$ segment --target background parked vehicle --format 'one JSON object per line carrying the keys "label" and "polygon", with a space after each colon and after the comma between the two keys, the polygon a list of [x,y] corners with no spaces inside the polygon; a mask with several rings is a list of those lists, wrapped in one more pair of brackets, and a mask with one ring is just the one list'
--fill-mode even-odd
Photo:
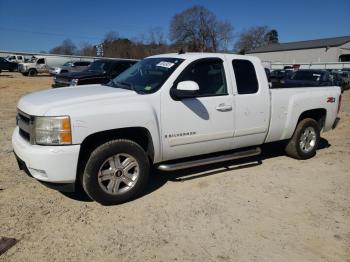
{"label": "background parked vehicle", "polygon": [[334,72],[330,72],[329,77],[330,75],[330,80],[331,80],[334,86],[338,86],[342,88],[341,89],[343,92],[345,88],[345,84],[346,85],[344,80],[338,72],[332,71]]}
{"label": "background parked vehicle", "polygon": [[285,69],[287,70],[281,69],[282,70],[277,69],[279,70],[273,70],[270,75],[270,81],[272,85],[272,87],[279,87],[283,86],[284,83],[286,79],[291,79],[289,78],[293,75],[293,71],[291,70]]}
{"label": "background parked vehicle", "polygon": [[9,61],[5,59],[0,57],[0,74],[2,70],[6,70],[12,72],[12,71],[16,71],[18,67],[18,64],[15,62],[9,62]]}
{"label": "background parked vehicle", "polygon": [[51,57],[37,57],[33,56],[31,60],[29,62],[21,63],[19,64],[18,69],[24,76],[34,76],[38,74],[45,73],[49,73],[49,68],[57,67],[71,60],[69,57],[61,57],[57,56]]}
{"label": "background parked vehicle", "polygon": [[21,55],[9,55],[5,57],[6,60],[10,62],[22,63],[25,62],[25,57]]}
{"label": "background parked vehicle", "polygon": [[92,63],[89,61],[68,61],[61,66],[59,67],[50,68],[49,72],[50,72],[51,75],[55,75],[57,74],[64,73],[79,72],[84,70]]}
{"label": "background parked vehicle", "polygon": [[326,70],[299,70],[295,72],[294,72],[290,79],[286,79],[285,82],[284,86],[287,87],[303,87],[308,86],[306,87],[321,86],[333,86],[334,84],[332,78],[330,74],[331,73]]}
{"label": "background parked vehicle", "polygon": [[117,76],[137,62],[137,60],[114,59],[95,60],[86,70],[80,72],[64,73],[59,74],[55,76],[54,81],[53,88],[69,86],[83,85],[88,84],[105,84],[109,82],[113,78]]}
{"label": "background parked vehicle", "polygon": [[340,77],[342,79],[343,89],[349,89],[350,87],[350,71],[346,71],[338,70],[339,71],[334,71],[332,72],[338,75],[338,77]]}

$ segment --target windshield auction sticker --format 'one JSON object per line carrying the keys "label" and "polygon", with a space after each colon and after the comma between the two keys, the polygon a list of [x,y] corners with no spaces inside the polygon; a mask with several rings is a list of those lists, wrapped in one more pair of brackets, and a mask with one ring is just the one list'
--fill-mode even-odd
{"label": "windshield auction sticker", "polygon": [[160,61],[162,62],[159,62],[156,66],[164,67],[166,68],[170,68],[175,64],[173,63],[164,61]]}

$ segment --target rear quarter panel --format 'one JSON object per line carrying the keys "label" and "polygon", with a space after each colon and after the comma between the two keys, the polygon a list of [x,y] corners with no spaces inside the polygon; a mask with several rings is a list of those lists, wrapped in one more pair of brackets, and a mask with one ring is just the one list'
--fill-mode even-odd
{"label": "rear quarter panel", "polygon": [[[271,116],[269,132],[266,138],[266,142],[270,142],[289,139],[293,134],[301,114],[309,110],[318,109],[326,109],[326,117],[323,129],[324,132],[331,129],[337,115],[338,102],[341,91],[339,87],[334,86],[332,87],[318,87],[296,88],[289,88],[271,89]],[[332,103],[327,102],[327,97],[334,97],[336,101]]]}

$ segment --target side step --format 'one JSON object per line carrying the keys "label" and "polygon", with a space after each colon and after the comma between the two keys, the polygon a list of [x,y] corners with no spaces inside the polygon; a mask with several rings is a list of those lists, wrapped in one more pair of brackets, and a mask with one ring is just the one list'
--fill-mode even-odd
{"label": "side step", "polygon": [[258,147],[257,148],[245,150],[246,151],[241,151],[230,154],[219,156],[210,157],[196,160],[192,160],[184,162],[172,163],[166,164],[168,163],[163,163],[157,166],[157,170],[158,169],[162,171],[172,171],[194,167],[211,164],[221,162],[237,159],[254,156],[261,154],[261,149],[262,148]]}

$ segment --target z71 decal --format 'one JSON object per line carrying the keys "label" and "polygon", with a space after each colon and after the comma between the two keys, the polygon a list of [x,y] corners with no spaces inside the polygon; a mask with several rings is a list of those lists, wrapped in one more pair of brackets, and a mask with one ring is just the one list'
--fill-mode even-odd
{"label": "z71 decal", "polygon": [[328,97],[327,99],[327,103],[333,103],[337,100],[333,97]]}

